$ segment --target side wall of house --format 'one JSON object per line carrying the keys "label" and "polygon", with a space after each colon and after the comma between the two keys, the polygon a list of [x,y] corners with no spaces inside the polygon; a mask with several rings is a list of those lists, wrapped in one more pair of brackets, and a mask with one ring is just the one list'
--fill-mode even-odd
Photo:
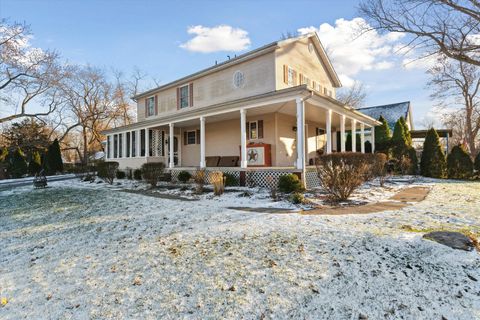
{"label": "side wall of house", "polygon": [[[147,118],[150,119],[173,112],[177,111],[177,87],[193,83],[193,107],[187,108],[196,108],[208,106],[265,93],[275,91],[275,66],[274,51],[266,54],[194,80],[182,83],[177,86],[155,93],[148,97],[140,99],[137,104],[137,121],[145,120],[145,100],[150,97],[157,95],[158,99],[158,115]],[[241,88],[236,88],[233,83],[233,76],[236,71],[241,71],[244,76],[244,84]]]}

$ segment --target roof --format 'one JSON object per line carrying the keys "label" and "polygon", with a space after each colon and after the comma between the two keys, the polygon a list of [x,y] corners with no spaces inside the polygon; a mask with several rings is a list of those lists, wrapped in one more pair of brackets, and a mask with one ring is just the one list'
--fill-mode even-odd
{"label": "roof", "polygon": [[315,46],[317,50],[325,61],[325,64],[327,71],[333,82],[338,87],[342,86],[337,74],[334,69],[320,40],[316,32],[312,32],[301,36],[273,42],[223,62],[191,74],[168,83],[138,94],[133,97],[134,100],[153,94],[155,92],[179,85],[185,82],[194,80],[195,79],[213,73],[259,56],[275,50],[285,44],[305,38],[313,37]]}
{"label": "roof", "polygon": [[406,101],[402,102],[391,104],[375,106],[362,108],[358,108],[357,110],[373,118],[378,120],[382,115],[384,119],[385,118],[391,130],[393,130],[398,119],[403,116],[407,120],[412,124],[412,119],[408,117],[409,113],[411,112],[410,105],[410,101]]}
{"label": "roof", "polygon": [[[451,129],[436,129],[436,131],[440,138],[441,137],[452,137],[453,135],[453,130]],[[411,132],[411,137],[414,138],[425,138],[427,133],[430,130],[414,130],[412,131]]]}

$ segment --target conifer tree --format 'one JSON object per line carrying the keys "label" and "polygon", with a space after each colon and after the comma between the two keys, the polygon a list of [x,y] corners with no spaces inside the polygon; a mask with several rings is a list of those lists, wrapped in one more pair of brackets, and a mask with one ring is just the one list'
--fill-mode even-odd
{"label": "conifer tree", "polygon": [[380,126],[376,126],[375,129],[375,151],[384,153],[388,155],[390,146],[391,134],[390,129],[386,120],[382,115],[378,120],[382,123]]}
{"label": "conifer tree", "polygon": [[47,170],[50,174],[54,174],[58,172],[63,172],[63,163],[59,144],[58,139],[55,139],[52,144],[48,147],[48,149],[46,157],[46,164]]}
{"label": "conifer tree", "polygon": [[461,144],[453,147],[450,153],[447,158],[448,177],[452,179],[465,179],[470,177],[473,173],[473,163],[469,155]]}
{"label": "conifer tree", "polygon": [[20,148],[17,148],[13,153],[10,158],[9,161],[8,173],[14,178],[20,178],[27,174],[28,170],[28,166],[25,158],[25,154],[23,152]]}
{"label": "conifer tree", "polygon": [[41,163],[41,157],[39,152],[38,151],[34,151],[31,156],[31,159],[28,166],[28,170],[30,175],[34,175],[40,172],[41,168],[42,168]]}
{"label": "conifer tree", "polygon": [[412,145],[412,140],[410,130],[405,120],[402,115],[399,120],[403,128],[406,141],[406,145],[409,147],[413,146]]}
{"label": "conifer tree", "polygon": [[420,166],[421,173],[423,176],[437,178],[445,178],[447,173],[446,166],[446,161],[444,153],[440,144],[439,137],[435,129],[431,128],[427,133],[424,143]]}
{"label": "conifer tree", "polygon": [[401,157],[407,154],[408,145],[407,142],[407,138],[405,132],[405,128],[403,124],[404,121],[402,116],[396,123],[394,128],[394,132],[391,140],[391,144],[393,157],[397,159],[401,159]]}

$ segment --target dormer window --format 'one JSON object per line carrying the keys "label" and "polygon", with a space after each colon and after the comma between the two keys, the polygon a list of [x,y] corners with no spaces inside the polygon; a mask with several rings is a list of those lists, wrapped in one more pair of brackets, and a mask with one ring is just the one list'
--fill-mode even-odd
{"label": "dormer window", "polygon": [[192,83],[179,87],[177,87],[177,108],[180,109],[193,106],[193,83]]}

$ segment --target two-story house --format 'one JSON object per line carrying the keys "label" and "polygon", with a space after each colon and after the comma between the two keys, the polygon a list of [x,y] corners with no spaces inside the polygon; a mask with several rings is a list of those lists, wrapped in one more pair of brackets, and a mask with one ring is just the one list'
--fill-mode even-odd
{"label": "two-story house", "polygon": [[[250,172],[258,177],[256,183],[262,185],[262,179],[268,175],[276,177],[286,171],[301,173],[303,177],[318,154],[345,150],[345,133],[348,129],[354,134],[360,134],[364,152],[365,129],[379,124],[376,120],[336,100],[335,91],[341,83],[316,33],[275,42],[195,73],[135,96],[137,104],[137,123],[104,131],[107,138],[106,160],[119,162],[121,168],[137,168],[146,162],[164,162],[174,176],[181,170],[195,170],[202,167],[208,170],[223,170],[241,176],[241,172]],[[340,150],[336,150],[338,133]]]}

